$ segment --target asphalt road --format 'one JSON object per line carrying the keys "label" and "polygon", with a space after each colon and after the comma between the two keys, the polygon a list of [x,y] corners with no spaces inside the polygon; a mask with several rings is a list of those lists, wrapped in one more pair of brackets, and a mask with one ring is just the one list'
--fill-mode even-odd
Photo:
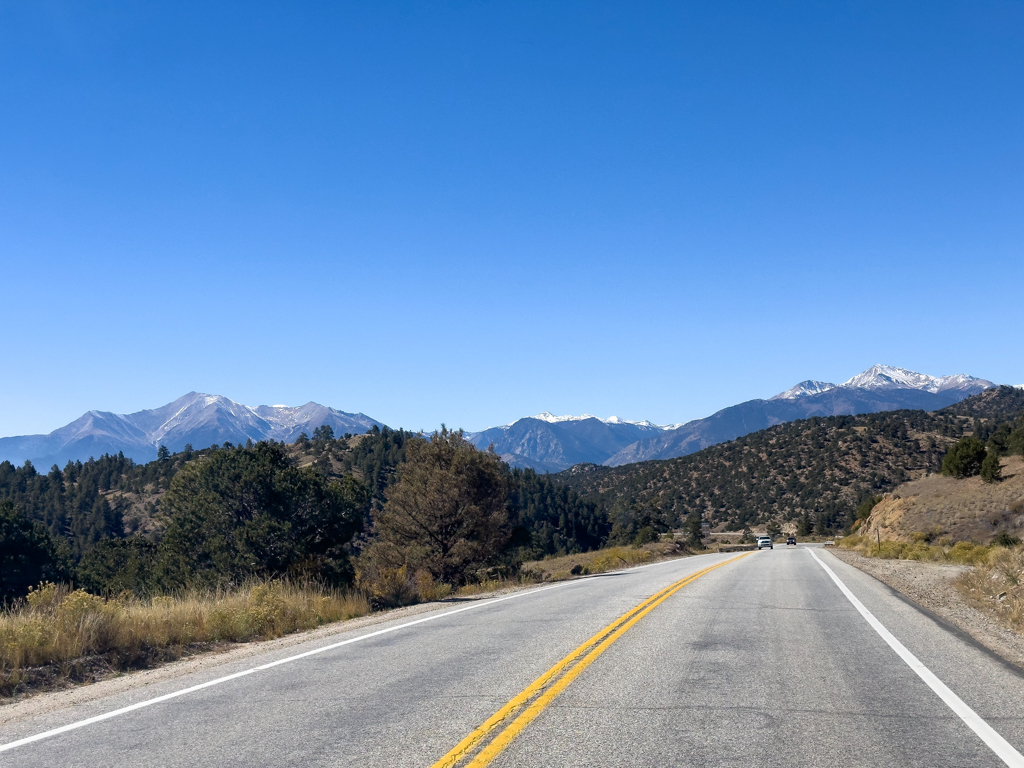
{"label": "asphalt road", "polygon": [[[1024,750],[1024,676],[896,595],[887,587],[822,550],[802,547],[759,551],[708,572],[680,588],[619,633],[547,703],[529,709],[534,716],[488,763],[496,768],[511,766],[998,766],[1006,763],[896,651],[850,600],[821,564],[827,565],[871,615],[986,726],[1018,750]],[[8,725],[0,730],[0,746],[340,641],[364,638],[0,752],[0,766],[430,766],[573,650],[662,589],[735,555],[707,555],[518,592],[511,599],[451,605],[432,613],[337,635]],[[520,708],[488,734],[481,745],[508,727],[526,709]]]}

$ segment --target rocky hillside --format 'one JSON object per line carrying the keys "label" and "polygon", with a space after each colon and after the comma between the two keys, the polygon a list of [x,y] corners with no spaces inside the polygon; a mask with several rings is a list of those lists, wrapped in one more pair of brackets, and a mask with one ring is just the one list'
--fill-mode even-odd
{"label": "rocky hillside", "polygon": [[934,474],[898,486],[873,507],[870,516],[855,531],[873,541],[877,538],[905,541],[924,540],[937,542],[945,538],[955,541],[972,541],[988,544],[996,535],[1003,533],[1020,538],[1024,535],[1024,460],[1012,455],[1002,460],[1003,479],[997,483],[985,483],[978,477],[955,479]]}

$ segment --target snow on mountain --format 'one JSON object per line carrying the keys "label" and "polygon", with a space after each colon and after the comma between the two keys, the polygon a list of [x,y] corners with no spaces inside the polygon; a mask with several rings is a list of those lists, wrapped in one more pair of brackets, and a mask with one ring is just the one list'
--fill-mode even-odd
{"label": "snow on mountain", "polygon": [[338,434],[350,433],[359,434],[382,424],[363,414],[347,413],[311,402],[301,406],[248,406],[218,395],[192,392],[162,407],[124,415],[95,411],[90,411],[72,423],[49,434],[0,438],[0,459],[19,464],[26,460],[43,465],[121,452],[137,461],[147,461],[156,457],[156,450],[161,444],[176,452],[188,444],[197,449],[226,442],[242,443],[269,439],[292,442],[303,432],[310,434],[317,426],[328,425]]}
{"label": "snow on mountain", "polygon": [[911,389],[935,394],[951,390],[967,392],[973,394],[995,385],[990,381],[963,374],[936,377],[896,367],[878,364],[871,367],[865,371],[852,377],[840,385],[812,380],[807,380],[799,383],[787,390],[774,396],[769,400],[790,400],[801,397],[811,396],[839,388],[874,390]]}
{"label": "snow on mountain", "polygon": [[869,389],[913,389],[929,392],[934,394],[949,390],[980,390],[994,386],[993,382],[964,374],[935,377],[901,368],[878,364],[844,382],[842,386]]}
{"label": "snow on mountain", "polygon": [[831,383],[812,380],[805,380],[795,385],[789,389],[770,398],[772,400],[791,400],[800,397],[818,394],[830,390],[835,389],[837,385]]}
{"label": "snow on mountain", "polygon": [[602,463],[611,467],[642,460],[674,458],[776,424],[807,417],[876,412],[905,408],[935,410],[995,385],[991,382],[964,374],[936,377],[890,366],[876,365],[841,384],[808,379],[767,400],[753,400],[723,409],[709,417],[670,425],[656,425],[649,421],[630,421],[614,416],[602,420],[590,414],[558,416],[548,412],[465,436],[481,449],[493,446],[506,462],[517,467],[531,467],[540,471],[559,471],[580,462]]}
{"label": "snow on mountain", "polygon": [[723,409],[709,417],[692,421],[652,437],[645,437],[608,458],[604,463],[609,467],[646,460],[675,458],[777,424],[808,417],[880,412],[901,409],[937,410],[994,386],[990,381],[963,374],[935,377],[891,366],[875,365],[838,386],[809,379],[767,400],[753,400]]}
{"label": "snow on mountain", "polygon": [[926,391],[934,381],[935,377],[896,367],[878,364],[871,367],[865,371],[852,377],[842,384],[843,386],[870,389],[889,389],[893,388],[916,389]]}
{"label": "snow on mountain", "polygon": [[535,419],[549,423],[559,423],[573,421],[580,421],[598,417],[588,414],[584,414],[577,416],[570,415],[558,416],[546,411],[528,418]]}
{"label": "snow on mountain", "polygon": [[[590,419],[596,419],[605,424],[625,424],[660,429],[671,429],[679,425],[658,425],[648,420],[634,421],[626,420],[614,415],[606,419],[601,419],[590,414],[557,416],[546,411],[528,418],[535,419],[549,423],[558,423],[584,421]],[[512,423],[504,426],[511,427]]]}
{"label": "snow on mountain", "polygon": [[957,374],[955,375],[936,377],[931,386],[926,390],[936,393],[952,390],[974,391],[995,386],[993,382],[986,380],[977,378],[966,374]]}
{"label": "snow on mountain", "polygon": [[466,439],[483,450],[492,445],[501,458],[512,466],[533,468],[539,471],[557,471],[582,462],[601,463],[625,447],[641,439],[663,433],[666,428],[647,421],[630,421],[614,416],[604,420],[588,414],[577,416],[557,416],[547,411],[535,416],[520,419],[513,423],[466,435]]}

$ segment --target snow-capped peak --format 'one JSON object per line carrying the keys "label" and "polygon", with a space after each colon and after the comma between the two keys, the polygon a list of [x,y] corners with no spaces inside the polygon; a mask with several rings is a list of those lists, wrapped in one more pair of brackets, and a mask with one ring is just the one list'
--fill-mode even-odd
{"label": "snow-capped peak", "polygon": [[597,417],[589,414],[584,414],[576,416],[572,415],[557,416],[549,412],[545,411],[530,418],[532,418],[550,423],[558,423],[572,421],[580,421]]}
{"label": "snow-capped peak", "polygon": [[836,388],[837,385],[827,382],[823,382],[815,380],[805,380],[795,385],[789,389],[770,398],[771,400],[790,399],[822,393]]}
{"label": "snow-capped peak", "polygon": [[844,382],[843,386],[873,389],[915,389],[935,393],[953,389],[975,388],[979,387],[984,388],[994,386],[992,382],[964,374],[959,374],[937,377],[887,365],[876,365]]}
{"label": "snow-capped peak", "polygon": [[566,422],[581,421],[589,419],[596,419],[606,424],[627,424],[649,428],[667,430],[679,425],[658,425],[648,420],[633,421],[624,419],[613,415],[606,419],[601,419],[590,414],[558,416],[546,411],[529,418],[537,419],[549,423],[561,423]]}
{"label": "snow-capped peak", "polygon": [[914,389],[935,394],[951,389],[975,392],[994,386],[993,382],[964,374],[935,377],[901,368],[878,364],[838,385],[814,380],[806,380],[771,398],[771,400],[792,399],[813,395],[839,388],[855,388],[879,390],[886,389]]}
{"label": "snow-capped peak", "polygon": [[602,420],[605,424],[628,424],[651,428],[663,428],[659,425],[657,425],[648,420],[632,421],[624,419],[614,415]]}
{"label": "snow-capped peak", "polygon": [[844,382],[842,386],[872,389],[888,389],[893,388],[926,390],[935,379],[935,377],[896,367],[878,364]]}

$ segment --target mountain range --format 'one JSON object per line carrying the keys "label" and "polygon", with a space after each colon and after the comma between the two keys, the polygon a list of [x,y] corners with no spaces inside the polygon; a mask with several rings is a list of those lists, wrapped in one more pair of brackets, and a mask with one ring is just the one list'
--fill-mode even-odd
{"label": "mountain range", "polygon": [[548,413],[521,419],[511,424],[466,435],[469,440],[482,449],[491,444],[509,465],[554,472],[582,462],[615,466],[646,460],[676,458],[777,424],[815,416],[848,415],[905,409],[937,410],[994,386],[993,382],[964,374],[936,377],[886,365],[876,365],[840,384],[806,380],[767,400],[757,399],[731,406],[708,417],[680,424],[658,426],[647,421],[629,422],[614,417],[604,420],[589,415],[555,417]]}
{"label": "mountain range", "polygon": [[[934,411],[994,386],[992,382],[966,375],[934,377],[895,367],[876,365],[841,384],[806,380],[767,400],[755,399],[722,410],[708,417],[681,424],[658,425],[648,421],[628,421],[614,416],[603,420],[591,415],[557,416],[547,412],[465,436],[481,449],[491,445],[511,465],[555,473],[581,462],[614,466],[646,460],[675,458],[784,422],[810,417],[867,413],[907,408]],[[290,442],[324,424],[331,426],[336,434],[359,434],[383,424],[361,413],[348,413],[311,402],[301,406],[246,406],[222,396],[192,392],[164,406],[131,414],[92,411],[49,434],[0,438],[0,458],[18,465],[29,459],[40,468],[120,452],[138,462],[154,460],[160,445],[179,452],[187,443],[198,449],[225,442],[240,443],[269,439]]]}
{"label": "mountain range", "polygon": [[0,438],[0,459],[20,464],[27,460],[40,467],[121,452],[139,463],[156,459],[158,447],[164,445],[173,452],[181,451],[188,443],[198,449],[225,442],[242,443],[270,439],[293,443],[303,431],[310,435],[316,427],[329,424],[337,435],[346,433],[361,434],[381,423],[361,413],[347,413],[311,402],[297,408],[281,405],[250,407],[221,396],[191,392],[162,407],[124,415],[91,410],[75,421],[48,434]]}

